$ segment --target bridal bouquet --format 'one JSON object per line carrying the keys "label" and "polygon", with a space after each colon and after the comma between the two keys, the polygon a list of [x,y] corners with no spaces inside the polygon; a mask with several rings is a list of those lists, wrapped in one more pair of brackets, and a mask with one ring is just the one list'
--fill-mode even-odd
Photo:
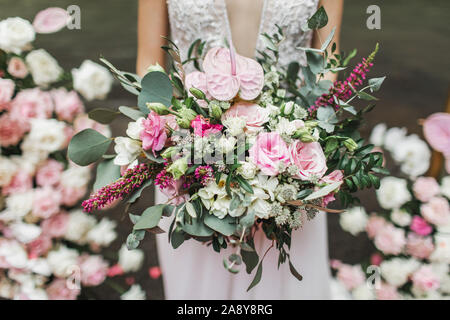
{"label": "bridal bouquet", "polygon": [[[376,268],[372,267],[367,275],[362,271],[369,263],[353,266],[334,261],[331,266],[336,270],[338,282],[356,299],[448,299],[450,295],[450,176],[443,177],[439,182],[433,177],[420,176],[428,169],[430,154],[427,144],[416,135],[406,136],[406,129],[394,128],[387,130],[383,123],[374,128],[371,139],[374,143],[383,147],[401,167],[401,172],[407,175],[408,179],[391,176],[383,178],[377,194],[378,202],[383,210],[379,213],[374,213],[368,216],[363,208],[356,207],[341,215],[341,227],[354,235],[364,231],[373,242],[377,250],[370,260],[370,264],[379,266],[377,274],[372,274]],[[431,116],[423,122],[425,136],[431,146],[436,150],[446,155],[450,154],[450,114],[438,113]],[[369,285],[365,284],[366,278],[370,278]],[[417,164],[412,166],[413,161]]]}
{"label": "bridal bouquet", "polygon": [[[99,285],[104,282],[107,276],[136,270],[142,261],[143,252],[123,250],[119,252],[119,264],[109,270],[109,262],[98,252],[116,239],[115,222],[104,217],[100,222],[75,207],[86,193],[90,179],[90,168],[78,166],[66,159],[65,151],[72,136],[77,132],[89,128],[106,136],[110,135],[109,127],[98,124],[86,116],[83,103],[77,91],[89,99],[104,97],[110,89],[112,78],[106,69],[90,61],[84,62],[82,66],[71,73],[65,73],[54,58],[43,49],[35,49],[31,46],[36,33],[50,33],[61,29],[67,22],[67,12],[61,9],[51,8],[38,13],[33,24],[19,17],[0,20],[0,252],[0,297],[11,299],[74,299],[80,294],[80,289]],[[132,258],[138,254],[138,261]],[[137,261],[134,267],[130,261]]]}
{"label": "bridal bouquet", "polygon": [[[120,113],[130,118],[126,135],[112,139],[88,128],[74,136],[69,147],[69,157],[78,165],[87,165],[102,159],[97,172],[98,188],[83,205],[87,213],[100,208],[117,199],[125,199],[130,205],[143,196],[144,189],[153,184],[167,196],[167,202],[150,207],[139,215],[129,214],[134,226],[127,242],[129,249],[136,248],[147,231],[160,233],[159,222],[164,215],[174,219],[168,231],[169,240],[175,249],[191,238],[211,246],[217,252],[230,246],[236,249],[223,263],[232,274],[238,272],[238,266],[244,263],[248,273],[258,267],[250,289],[259,282],[262,272],[262,260],[255,251],[254,234],[260,229],[279,251],[279,264],[289,261],[291,273],[301,280],[301,276],[290,262],[289,251],[292,231],[300,228],[321,211],[340,212],[326,207],[337,195],[345,207],[356,200],[351,194],[360,189],[380,186],[376,173],[383,173],[381,153],[371,152],[373,146],[364,143],[357,130],[364,116],[374,105],[358,110],[351,104],[355,99],[376,100],[368,91],[377,91],[385,78],[370,79],[367,86],[362,86],[373,63],[376,51],[356,66],[343,81],[332,82],[324,79],[325,73],[343,71],[354,53],[346,57],[337,53],[332,33],[320,49],[298,48],[306,52],[307,66],[294,62],[285,67],[278,66],[278,47],[283,38],[283,31],[279,28],[275,35],[263,34],[268,49],[261,52],[258,61],[236,54],[230,40],[227,47],[212,47],[203,55],[207,44],[199,39],[189,48],[187,60],[183,61],[174,42],[163,48],[173,57],[171,72],[167,72],[158,65],[151,66],[142,80],[136,75],[118,70],[106,60],[102,59],[126,89],[138,96],[138,108],[120,107],[116,110],[98,109],[91,112],[90,117],[102,123],[109,123]],[[326,24],[326,14],[322,8],[308,22],[305,28],[318,29]],[[190,62],[199,70],[185,74],[184,66]],[[115,154],[105,154],[113,140]]]}

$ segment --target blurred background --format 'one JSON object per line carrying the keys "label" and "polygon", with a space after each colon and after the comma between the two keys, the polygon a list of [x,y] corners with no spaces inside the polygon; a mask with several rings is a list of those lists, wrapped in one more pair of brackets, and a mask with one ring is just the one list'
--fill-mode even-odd
{"label": "blurred background", "polygon": [[[348,52],[355,47],[359,48],[355,61],[369,54],[378,41],[381,48],[370,76],[375,77],[387,75],[387,79],[377,96],[380,100],[376,108],[369,114],[363,132],[366,138],[377,123],[384,122],[389,126],[407,127],[410,133],[422,134],[418,119],[425,118],[430,114],[444,110],[450,82],[449,36],[450,4],[449,0],[402,0],[386,1],[364,0],[346,0],[345,5],[341,41],[342,50]],[[8,17],[19,16],[32,21],[37,12],[51,6],[66,8],[70,5],[78,5],[81,10],[81,30],[64,30],[52,35],[38,35],[35,45],[44,48],[57,58],[62,67],[67,70],[78,67],[85,58],[97,61],[101,54],[121,70],[135,71],[136,45],[137,0],[57,0],[0,0],[0,20]],[[368,256],[372,249],[370,242],[362,235],[355,238],[340,229],[337,215],[330,214],[328,219],[330,258],[343,260],[350,263],[355,263]],[[146,253],[145,266],[135,275],[135,279],[147,292],[147,299],[163,299],[164,295],[161,278],[154,279],[149,276],[149,268],[158,265],[154,238],[148,234],[140,246]],[[116,108],[122,105],[133,106],[136,102],[135,96],[127,93],[117,82],[107,100],[86,105],[89,109],[100,107]],[[118,250],[131,229],[131,222],[123,215],[124,207],[120,206],[96,214],[109,216],[119,221],[119,236],[113,246],[113,250]],[[369,5],[378,5],[381,9],[381,30],[369,30],[366,26],[366,21],[369,16],[366,12]],[[106,287],[92,289],[89,298],[104,299],[117,299],[118,294]],[[373,191],[361,193],[361,199],[368,212],[378,209]],[[113,136],[124,132],[126,123],[119,119],[112,123]],[[143,199],[135,209],[138,214],[152,203],[152,193],[146,192],[148,199]]]}

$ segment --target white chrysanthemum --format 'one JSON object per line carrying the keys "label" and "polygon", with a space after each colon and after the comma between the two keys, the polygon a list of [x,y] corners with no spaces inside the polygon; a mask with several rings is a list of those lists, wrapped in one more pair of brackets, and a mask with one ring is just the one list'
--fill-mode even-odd
{"label": "white chrysanthemum", "polygon": [[50,153],[59,150],[63,148],[66,142],[67,137],[65,133],[66,124],[64,122],[53,119],[31,119],[31,129],[29,134],[24,140],[22,147],[23,151],[30,150],[37,150],[44,151]]}
{"label": "white chrysanthemum", "polygon": [[64,238],[79,244],[85,244],[87,241],[87,235],[90,230],[96,225],[96,219],[93,217],[85,213],[81,210],[73,210],[70,214],[67,229]]}
{"label": "white chrysanthemum", "polygon": [[386,177],[381,180],[380,184],[380,188],[376,192],[379,204],[385,209],[394,209],[399,208],[405,203],[412,199],[411,195],[407,188],[407,182],[406,180],[394,177]]}
{"label": "white chrysanthemum", "polygon": [[410,214],[407,211],[399,209],[395,209],[391,212],[390,216],[392,221],[399,226],[404,227],[409,226],[411,222],[412,218]]}
{"label": "white chrysanthemum", "polygon": [[56,276],[64,278],[68,276],[77,268],[78,264],[78,256],[79,258],[78,252],[74,249],[70,249],[62,245],[57,250],[53,250],[48,253],[47,257],[47,261],[52,271]]}
{"label": "white chrysanthemum", "polygon": [[30,22],[26,20],[19,17],[13,17],[0,21],[0,49],[1,49],[7,52],[12,52],[16,54],[20,54],[24,49],[29,46],[31,42],[35,40],[35,32],[33,27]]}
{"label": "white chrysanthemum", "polygon": [[46,86],[57,81],[63,73],[63,69],[59,65],[56,59],[49,54],[46,50],[42,49],[38,49],[31,52],[27,55],[25,59],[34,81],[36,85],[41,86]]}
{"label": "white chrysanthemum", "polygon": [[381,270],[381,276],[390,284],[397,287],[401,286],[407,282],[409,277],[420,265],[419,261],[412,259],[392,258],[394,259],[383,261],[380,266]]}
{"label": "white chrysanthemum", "polygon": [[140,117],[134,122],[129,122],[128,125],[126,132],[127,135],[131,138],[136,140],[140,140],[140,134],[143,129],[144,129],[143,125],[143,121],[146,119],[144,117]]}
{"label": "white chrysanthemum", "polygon": [[114,164],[119,166],[128,165],[134,161],[138,157],[142,150],[140,142],[126,137],[118,137],[114,139],[115,144],[114,149],[117,155],[114,159]]}
{"label": "white chrysanthemum", "polygon": [[17,167],[17,165],[7,157],[0,156],[0,187],[4,186],[9,184],[16,171]]}
{"label": "white chrysanthemum", "polygon": [[145,292],[139,285],[135,284],[136,285],[132,285],[130,289],[128,291],[121,295],[121,300],[145,300],[146,298],[146,294]]}
{"label": "white chrysanthemum", "polygon": [[126,246],[122,245],[121,249],[119,251],[119,260],[118,262],[124,272],[135,272],[139,270],[142,266],[144,258],[144,253],[141,249],[128,250]]}
{"label": "white chrysanthemum", "polygon": [[366,211],[363,207],[355,207],[349,209],[341,214],[339,222],[342,228],[346,231],[350,233],[355,236],[364,230],[367,224],[368,218]]}
{"label": "white chrysanthemum", "polygon": [[406,128],[399,128],[395,127],[387,130],[384,137],[384,145],[385,149],[391,152],[393,152],[406,137],[407,132]]}
{"label": "white chrysanthemum", "polygon": [[384,144],[384,140],[387,128],[386,124],[382,123],[380,123],[375,126],[372,131],[369,139],[370,143],[374,144],[376,146],[381,146]]}
{"label": "white chrysanthemum", "polygon": [[88,232],[86,238],[87,242],[96,244],[100,246],[108,246],[117,238],[117,234],[115,230],[117,223],[107,218],[103,218],[101,221]]}
{"label": "white chrysanthemum", "polygon": [[445,176],[441,181],[441,191],[442,195],[443,195],[449,199],[450,199],[450,176]]}
{"label": "white chrysanthemum", "polygon": [[104,99],[111,89],[113,78],[107,69],[100,65],[89,60],[85,60],[78,69],[73,69],[72,72],[74,83],[74,88],[80,93],[88,100],[100,99]]}

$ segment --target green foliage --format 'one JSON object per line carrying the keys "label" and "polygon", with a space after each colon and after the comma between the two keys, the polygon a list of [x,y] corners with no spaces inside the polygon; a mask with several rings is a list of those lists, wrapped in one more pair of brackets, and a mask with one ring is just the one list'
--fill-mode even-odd
{"label": "green foliage", "polygon": [[145,114],[140,111],[136,109],[125,106],[121,106],[117,109],[124,115],[135,121],[141,117],[145,117]]}
{"label": "green foliage", "polygon": [[147,73],[142,80],[142,89],[138,97],[138,106],[141,111],[145,114],[149,114],[149,110],[147,107],[146,103],[160,103],[166,106],[170,106],[173,94],[173,89],[172,84],[169,78],[165,73],[156,71]]}
{"label": "green foliage", "polygon": [[98,108],[89,112],[88,115],[89,118],[102,124],[108,124],[112,122],[120,113],[116,111],[110,109],[102,108]]}
{"label": "green foliage", "polygon": [[74,136],[70,142],[68,149],[68,155],[71,160],[77,164],[81,166],[86,166],[95,162],[101,158],[105,154],[109,147],[112,141],[113,140],[104,136],[98,132],[92,129],[85,129]]}
{"label": "green foliage", "polygon": [[164,208],[167,204],[160,204],[148,208],[144,211],[140,218],[136,223],[133,228],[133,230],[140,230],[151,229],[157,226],[162,216]]}
{"label": "green foliage", "polygon": [[93,187],[96,191],[97,190],[115,181],[120,178],[120,167],[114,164],[113,159],[108,159],[110,160],[105,160],[98,164],[96,174],[96,179]]}
{"label": "green foliage", "polygon": [[309,29],[318,29],[322,28],[327,25],[328,21],[328,16],[323,6],[321,6],[308,21],[308,25]]}

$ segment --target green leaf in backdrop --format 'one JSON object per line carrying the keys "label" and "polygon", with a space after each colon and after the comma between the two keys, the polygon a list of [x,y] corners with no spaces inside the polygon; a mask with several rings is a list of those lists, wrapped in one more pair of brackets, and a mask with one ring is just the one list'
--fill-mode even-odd
{"label": "green leaf in backdrop", "polygon": [[86,166],[93,163],[101,158],[105,154],[109,147],[113,139],[108,138],[96,131],[92,129],[86,129],[76,134],[72,139],[69,144],[68,151],[68,156],[72,161],[81,166]]}

